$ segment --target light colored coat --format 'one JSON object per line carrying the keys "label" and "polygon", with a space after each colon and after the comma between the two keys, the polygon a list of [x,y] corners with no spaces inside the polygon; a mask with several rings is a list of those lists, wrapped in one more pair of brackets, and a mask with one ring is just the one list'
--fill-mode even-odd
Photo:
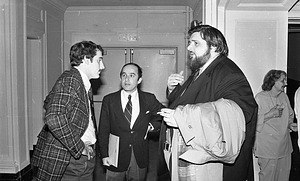
{"label": "light colored coat", "polygon": [[174,116],[176,120],[184,140],[186,144],[191,146],[192,148],[179,157],[185,160],[197,164],[202,164],[211,161],[221,161],[227,163],[233,163],[238,155],[245,138],[245,119],[241,109],[234,101],[223,99],[219,99],[218,101],[206,103],[201,103],[193,105],[187,105],[183,107],[178,107],[175,112]]}
{"label": "light colored coat", "polygon": [[[233,163],[239,154],[240,150],[245,139],[245,119],[241,108],[233,101],[224,99],[220,99],[214,102],[201,103],[177,107],[174,114],[174,117],[178,125],[179,129],[184,141],[189,148],[186,152],[178,156],[182,159],[195,164],[194,166],[198,168],[195,176],[196,180],[201,180],[218,181],[222,180],[223,174],[223,164],[220,162],[227,163]],[[175,140],[179,139],[173,137],[172,145],[173,145],[171,153],[177,153],[177,144]],[[172,170],[178,170],[177,163],[172,164]],[[172,159],[173,162],[177,162],[176,159]],[[176,180],[176,177],[172,177],[172,180]],[[176,137],[177,133],[172,135]],[[214,162],[209,161],[218,161],[218,163]]]}

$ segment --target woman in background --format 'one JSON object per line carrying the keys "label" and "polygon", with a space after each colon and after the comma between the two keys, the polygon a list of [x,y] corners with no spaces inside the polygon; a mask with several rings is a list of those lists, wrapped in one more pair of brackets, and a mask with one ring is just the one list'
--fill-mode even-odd
{"label": "woman in background", "polygon": [[297,123],[293,123],[294,115],[293,109],[291,107],[288,97],[284,91],[284,89],[287,85],[287,73],[281,70],[270,70],[265,76],[263,82],[262,91],[257,94],[255,98],[259,107],[258,112],[258,117],[256,133],[256,141],[254,149],[254,153],[258,160],[258,164],[260,168],[259,177],[259,181],[288,181],[291,167],[291,154],[293,150],[290,135],[290,131],[297,131]]}

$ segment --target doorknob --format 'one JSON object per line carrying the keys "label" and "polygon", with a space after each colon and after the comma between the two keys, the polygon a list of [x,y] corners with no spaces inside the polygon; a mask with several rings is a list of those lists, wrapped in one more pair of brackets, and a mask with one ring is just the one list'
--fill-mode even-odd
{"label": "doorknob", "polygon": [[124,51],[125,59],[125,63],[127,63],[127,49],[125,47]]}
{"label": "doorknob", "polygon": [[130,49],[130,61],[132,64],[133,60],[133,53],[134,53],[133,49]]}

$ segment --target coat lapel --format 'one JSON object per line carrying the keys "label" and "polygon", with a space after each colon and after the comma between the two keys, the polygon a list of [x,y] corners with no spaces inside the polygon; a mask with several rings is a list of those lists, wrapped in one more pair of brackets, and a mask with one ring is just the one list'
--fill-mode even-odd
{"label": "coat lapel", "polygon": [[113,109],[118,118],[116,119],[120,120],[121,124],[125,126],[126,127],[130,128],[130,126],[124,115],[121,102],[121,91],[118,91],[118,92],[115,97],[114,100],[114,101],[111,106]]}
{"label": "coat lapel", "polygon": [[140,90],[138,93],[139,97],[140,111],[138,116],[133,126],[133,127],[135,126],[142,121],[143,117],[146,115],[147,107],[147,102],[146,98],[142,92]]}
{"label": "coat lapel", "polygon": [[210,76],[209,78],[205,72],[207,71],[204,71],[188,88],[185,92],[179,99],[180,100],[185,100],[197,94],[198,94],[198,93],[210,80]]}
{"label": "coat lapel", "polygon": [[[83,80],[79,71],[80,70],[75,69],[77,68],[72,68],[70,71],[71,74],[74,75],[75,78],[80,81],[81,87],[84,89],[81,91],[85,92],[84,97],[85,107],[87,111],[88,114],[89,112],[89,102],[88,93],[86,91]],[[88,123],[86,127],[87,129],[88,125]]]}
{"label": "coat lapel", "polygon": [[183,104],[185,101],[191,97],[193,97],[198,94],[199,91],[210,81],[210,77],[207,76],[206,71],[205,71],[192,83],[191,84],[185,91],[182,96],[178,96],[172,103],[170,106],[170,108],[174,108],[178,106],[179,105]]}
{"label": "coat lapel", "polygon": [[188,88],[183,95],[178,97],[170,106],[170,108],[174,108],[181,104],[191,97],[192,97],[198,94],[199,91],[206,86],[206,84],[210,82],[211,80],[211,76],[210,78],[211,73],[216,65],[221,62],[223,58],[222,57],[224,56],[219,56],[204,70],[201,74]]}

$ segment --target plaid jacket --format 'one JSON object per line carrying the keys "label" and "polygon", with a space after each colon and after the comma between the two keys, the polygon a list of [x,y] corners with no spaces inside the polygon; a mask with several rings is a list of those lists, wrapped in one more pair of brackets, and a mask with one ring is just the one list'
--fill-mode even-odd
{"label": "plaid jacket", "polygon": [[45,124],[38,136],[37,144],[31,161],[33,165],[39,167],[39,171],[37,176],[37,180],[49,181],[52,180],[60,180],[68,164],[72,155],[76,159],[80,157],[84,148],[84,144],[81,138],[88,126],[89,122],[89,109],[88,96],[85,89],[83,81],[79,72],[76,68],[72,68],[70,71],[66,71],[60,76],[52,89],[46,98],[44,102],[45,116],[44,120]]}

